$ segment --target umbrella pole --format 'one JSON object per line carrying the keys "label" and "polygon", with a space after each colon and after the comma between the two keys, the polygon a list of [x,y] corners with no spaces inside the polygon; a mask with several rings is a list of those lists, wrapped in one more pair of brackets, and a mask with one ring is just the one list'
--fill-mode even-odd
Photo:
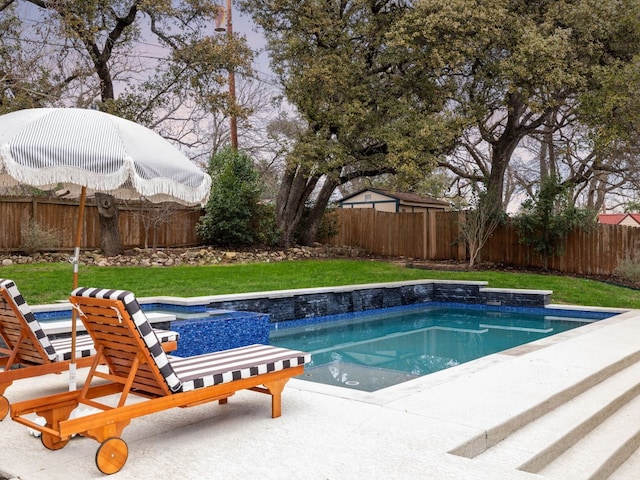
{"label": "umbrella pole", "polygon": [[[83,186],[81,192],[79,209],[75,241],[75,245],[74,256],[72,260],[73,264],[73,289],[75,290],[78,286],[78,271],[80,251],[80,246],[82,238],[83,222],[84,211],[86,196],[86,187]],[[71,335],[72,339],[71,346],[71,359],[69,367],[69,390],[72,391],[77,389],[76,375],[76,338],[77,328],[76,324],[77,318],[77,313],[75,309],[72,309],[72,322]]]}

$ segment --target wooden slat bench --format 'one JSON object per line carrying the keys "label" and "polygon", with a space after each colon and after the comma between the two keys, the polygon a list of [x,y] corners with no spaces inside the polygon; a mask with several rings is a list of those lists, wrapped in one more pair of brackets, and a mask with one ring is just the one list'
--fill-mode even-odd
{"label": "wooden slat bench", "polygon": [[[124,429],[134,418],[176,407],[186,407],[214,401],[224,402],[237,391],[246,389],[271,395],[271,417],[281,416],[281,393],[290,378],[303,373],[305,363],[310,362],[310,355],[303,352],[265,345],[254,345],[218,352],[179,359],[171,359],[166,355],[132,292],[83,288],[74,290],[70,299],[94,341],[98,353],[82,390],[15,403],[12,407],[12,419],[42,433],[42,442],[46,447],[54,450],[64,447],[74,433],[93,438],[101,444],[96,455],[96,465],[102,473],[115,473],[123,467],[128,455],[128,448],[121,436]],[[97,411],[78,418],[70,418],[71,412],[80,405],[92,407]],[[116,408],[105,404],[100,398],[115,394],[119,395]],[[26,416],[34,413],[44,418],[47,425],[41,426]],[[145,399],[134,403],[126,401],[129,395]],[[108,374],[98,368],[102,362],[108,366]]]}
{"label": "wooden slat bench", "polygon": [[[59,373],[68,370],[71,359],[72,345],[72,338],[52,339],[48,337],[14,282],[8,279],[0,279],[0,337],[4,343],[0,348],[0,414],[0,421],[8,414],[9,403],[4,394],[7,388],[16,380],[34,377],[51,373]],[[76,339],[76,366],[81,367],[89,366],[93,363],[96,352],[91,335],[78,335]],[[177,349],[178,333],[167,330],[155,329],[165,351],[169,352]]]}

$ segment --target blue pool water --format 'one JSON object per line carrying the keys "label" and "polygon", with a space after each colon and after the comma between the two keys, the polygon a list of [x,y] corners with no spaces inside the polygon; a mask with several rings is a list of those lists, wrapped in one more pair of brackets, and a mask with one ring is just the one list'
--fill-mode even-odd
{"label": "blue pool water", "polygon": [[[302,379],[371,392],[574,328],[615,315],[613,312],[578,310],[572,311],[555,308],[496,306],[483,304],[431,302],[328,316],[310,316],[298,320],[270,321],[269,315],[247,311],[211,309],[207,305],[183,306],[160,304],[143,304],[145,312],[172,313],[177,319],[158,326],[180,332],[180,339],[176,356],[189,356],[256,343],[265,343],[307,351],[312,354],[312,363],[307,365]],[[36,313],[40,321],[59,319],[69,311]]]}
{"label": "blue pool water", "polygon": [[464,363],[485,356],[587,324],[603,317],[586,318],[585,312],[573,312],[531,313],[524,309],[503,311],[446,306],[425,306],[417,308],[407,308],[388,312],[362,313],[334,320],[312,323],[306,321],[291,327],[271,329],[270,344],[307,351],[312,354],[312,363],[307,365],[303,379],[312,381],[370,392]]}

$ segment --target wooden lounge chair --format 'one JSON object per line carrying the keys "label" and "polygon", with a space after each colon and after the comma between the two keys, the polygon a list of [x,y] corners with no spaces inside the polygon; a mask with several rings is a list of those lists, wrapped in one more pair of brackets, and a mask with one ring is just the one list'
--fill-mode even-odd
{"label": "wooden lounge chair", "polygon": [[[50,373],[59,373],[68,370],[71,359],[72,338],[51,339],[47,336],[13,281],[8,279],[0,279],[0,339],[4,342],[4,346],[0,346],[0,378],[0,420],[4,419],[9,410],[9,403],[4,394],[7,388],[16,380],[34,377]],[[96,352],[90,335],[85,334],[76,337],[76,366],[81,367],[91,366]],[[155,331],[161,340],[164,349],[169,352],[177,349],[178,333],[159,329]]]}
{"label": "wooden lounge chair", "polygon": [[[92,438],[100,443],[95,459],[98,469],[105,474],[115,473],[123,467],[128,457],[128,448],[121,436],[124,429],[134,418],[176,407],[187,407],[214,401],[224,404],[236,391],[247,389],[271,395],[271,414],[273,418],[281,416],[281,393],[290,378],[303,373],[305,363],[310,362],[310,354],[266,345],[254,345],[191,357],[170,359],[162,349],[135,297],[131,292],[80,288],[73,291],[70,299],[94,341],[97,353],[82,390],[33,399],[13,404],[11,414],[13,420],[41,432],[41,440],[45,447],[55,450],[64,447],[74,434]],[[71,419],[71,412],[80,405],[85,405],[96,409],[95,413]],[[47,424],[42,426],[26,416],[34,413],[44,418]],[[106,374],[100,363],[106,363],[108,370]]]}

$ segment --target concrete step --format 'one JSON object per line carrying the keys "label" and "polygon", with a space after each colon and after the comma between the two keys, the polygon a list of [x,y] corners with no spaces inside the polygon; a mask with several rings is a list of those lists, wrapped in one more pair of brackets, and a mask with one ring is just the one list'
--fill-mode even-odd
{"label": "concrete step", "polygon": [[[640,385],[637,380],[640,376],[640,363],[634,363],[610,376],[605,376],[603,380],[575,397],[568,393],[562,404],[519,429],[500,442],[475,457],[478,461],[497,464],[534,473],[540,471],[562,454],[570,449],[629,403],[634,401],[640,393]],[[563,477],[567,478],[584,478],[582,477]]]}
{"label": "concrete step", "polygon": [[606,480],[622,465],[638,447],[640,440],[640,426],[636,420],[640,417],[640,398],[635,398],[619,409],[555,460],[535,473],[553,478],[564,479]]}
{"label": "concrete step", "polygon": [[629,458],[610,476],[608,480],[637,480],[640,476],[640,447],[634,451]]}
{"label": "concrete step", "polygon": [[623,370],[640,362],[640,349],[615,361],[584,377],[554,393],[550,393],[548,397],[540,402],[514,415],[512,414],[507,418],[486,429],[481,433],[467,440],[451,450],[447,453],[472,459],[480,455],[516,433],[523,428],[562,406],[572,399],[578,397],[603,381],[612,378]]}

